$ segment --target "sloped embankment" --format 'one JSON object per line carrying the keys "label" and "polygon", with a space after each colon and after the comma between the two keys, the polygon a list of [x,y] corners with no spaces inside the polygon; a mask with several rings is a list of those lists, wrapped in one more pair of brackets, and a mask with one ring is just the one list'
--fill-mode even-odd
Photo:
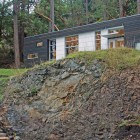
{"label": "sloped embankment", "polygon": [[136,67],[125,69],[120,71],[116,71],[109,69],[103,59],[91,59],[90,63],[85,59],[75,58],[58,61],[51,65],[34,69],[24,74],[24,76],[12,79],[6,91],[4,105],[8,106],[8,110],[5,115],[11,126],[13,126],[13,130],[24,140],[79,140],[111,140],[118,139],[122,140],[131,139],[140,140],[140,115],[140,68],[138,64]]}

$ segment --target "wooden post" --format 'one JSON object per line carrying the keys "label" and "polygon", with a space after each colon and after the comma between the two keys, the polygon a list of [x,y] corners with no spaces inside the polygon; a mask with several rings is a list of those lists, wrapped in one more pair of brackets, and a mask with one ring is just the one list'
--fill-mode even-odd
{"label": "wooden post", "polygon": [[14,0],[13,7],[13,8],[14,22],[13,20],[14,24],[14,46],[15,58],[15,62],[16,68],[19,68],[20,66],[20,54],[19,45],[19,41],[18,26],[18,18],[17,13],[18,9],[18,5],[16,0]]}

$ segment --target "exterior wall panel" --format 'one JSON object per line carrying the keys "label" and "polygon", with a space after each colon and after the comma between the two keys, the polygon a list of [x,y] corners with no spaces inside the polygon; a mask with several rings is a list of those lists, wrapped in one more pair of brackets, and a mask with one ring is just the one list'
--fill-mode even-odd
{"label": "exterior wall panel", "polygon": [[60,37],[62,38],[57,38],[56,41],[56,60],[58,60],[66,57],[65,48],[65,37]]}
{"label": "exterior wall panel", "polygon": [[108,38],[102,36],[103,35],[107,35],[108,33],[108,29],[103,29],[105,30],[101,30],[101,46],[101,50],[108,49]]}
{"label": "exterior wall panel", "polygon": [[89,32],[87,33],[79,34],[79,46],[78,50],[81,51],[95,51],[95,32]]}

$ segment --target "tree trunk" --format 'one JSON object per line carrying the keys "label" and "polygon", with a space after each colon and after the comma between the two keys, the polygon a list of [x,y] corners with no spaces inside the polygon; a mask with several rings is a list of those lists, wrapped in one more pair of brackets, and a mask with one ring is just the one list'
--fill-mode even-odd
{"label": "tree trunk", "polygon": [[75,19],[73,7],[73,0],[70,0],[70,6],[71,12],[70,10],[71,14],[72,25],[74,28],[75,24]]}
{"label": "tree trunk", "polygon": [[107,1],[105,0],[103,2],[103,19],[106,20],[107,20]]}
{"label": "tree trunk", "polygon": [[140,0],[137,0],[137,9],[139,15],[140,13]]}
{"label": "tree trunk", "polygon": [[51,23],[51,31],[54,32],[54,0],[50,0],[50,8],[51,6],[50,10],[50,14],[52,22]]}
{"label": "tree trunk", "polygon": [[[19,30],[20,28],[19,33],[19,48],[20,50],[19,49],[20,53],[20,61],[23,62],[23,54],[24,40],[24,24],[20,22],[20,26]],[[25,0],[22,0],[22,3],[21,12],[25,12]]]}
{"label": "tree trunk", "polygon": [[85,1],[86,14],[86,22],[88,25],[88,0]]}
{"label": "tree trunk", "polygon": [[18,21],[17,10],[18,6],[15,0],[13,6],[13,10],[14,14],[13,12],[14,16],[14,44],[15,58],[15,62],[16,68],[19,68],[20,66],[20,56],[19,41],[19,36],[18,32],[19,34],[18,29]]}
{"label": "tree trunk", "polygon": [[5,0],[3,0],[2,5],[1,14],[0,27],[0,41],[2,41],[3,35],[2,34],[4,29],[3,28],[4,13],[4,10]]}
{"label": "tree trunk", "polygon": [[119,0],[119,7],[120,15],[119,13],[120,17],[123,17],[123,1],[121,0]]}

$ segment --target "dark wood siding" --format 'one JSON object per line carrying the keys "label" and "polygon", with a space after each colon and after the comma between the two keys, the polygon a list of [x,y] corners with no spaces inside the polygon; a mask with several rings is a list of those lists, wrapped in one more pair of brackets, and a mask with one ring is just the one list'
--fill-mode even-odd
{"label": "dark wood siding", "polygon": [[[41,62],[47,61],[49,58],[49,47],[48,40],[46,39],[38,39],[34,38],[34,40],[27,40],[29,41],[25,40],[24,43],[24,51],[23,55],[24,59],[24,63],[25,67],[31,67],[35,65],[35,64],[39,64]],[[38,58],[30,59],[28,59],[28,55],[30,54],[34,54],[36,53],[38,54]],[[43,46],[39,47],[37,45],[38,42],[43,42]]]}
{"label": "dark wood siding", "polygon": [[139,18],[135,20],[127,23],[124,25],[125,29],[125,38],[126,46],[131,47],[135,48],[133,47],[135,47],[135,43],[140,42],[140,18]]}

